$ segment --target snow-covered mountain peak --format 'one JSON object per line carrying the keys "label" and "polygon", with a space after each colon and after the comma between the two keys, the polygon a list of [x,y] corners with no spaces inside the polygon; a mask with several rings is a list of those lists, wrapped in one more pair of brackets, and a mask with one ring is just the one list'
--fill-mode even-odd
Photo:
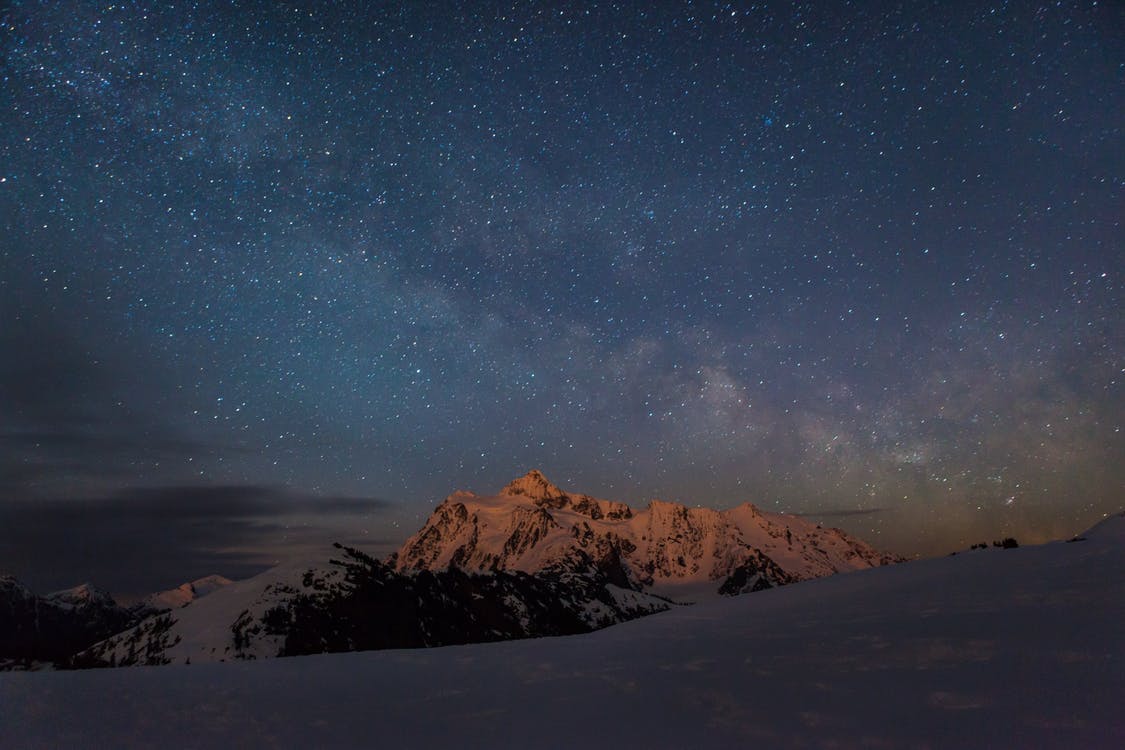
{"label": "snow-covered mountain peak", "polygon": [[745,513],[751,516],[761,516],[763,511],[751,502],[745,502],[732,509],[732,513],[736,511],[741,513]]}
{"label": "snow-covered mountain peak", "polygon": [[825,529],[798,517],[764,512],[748,503],[724,511],[653,499],[642,511],[621,503],[563,491],[535,470],[509,484],[498,497],[483,497],[461,491],[448,497],[394,556],[393,563],[399,571],[428,569],[434,571],[454,567],[469,571],[513,570],[531,574],[560,571],[605,576],[621,587],[695,600],[700,592],[732,594],[840,572],[887,564],[898,560],[836,530]]}
{"label": "snow-covered mountain peak", "polygon": [[117,606],[110,594],[86,582],[77,586],[67,589],[54,592],[47,595],[46,599],[58,605],[76,607],[81,607],[93,605],[108,606]]}
{"label": "snow-covered mountain peak", "polygon": [[537,502],[558,500],[567,496],[565,492],[549,481],[543,473],[537,469],[533,469],[525,475],[511,481],[501,490],[501,495],[510,496],[523,496]]}
{"label": "snow-covered mountain peak", "polygon": [[145,605],[153,609],[160,610],[174,609],[185,606],[198,598],[231,584],[230,580],[220,575],[214,574],[183,584],[176,588],[150,595],[145,601]]}

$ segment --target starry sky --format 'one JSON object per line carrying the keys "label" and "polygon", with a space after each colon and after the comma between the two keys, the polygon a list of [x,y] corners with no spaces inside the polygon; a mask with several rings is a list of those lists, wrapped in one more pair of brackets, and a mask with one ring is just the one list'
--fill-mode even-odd
{"label": "starry sky", "polygon": [[0,9],[0,563],[35,588],[90,580],[119,592],[152,590],[212,572],[247,574],[309,540],[335,537],[389,547],[403,540],[453,488],[490,492],[535,466],[564,488],[641,505],[654,497],[722,508],[744,502],[805,515],[902,554],[937,554],[1006,535],[1034,542],[1075,533],[1121,507],[1125,495],[1122,146],[1125,10],[1115,2],[553,3],[13,2]]}

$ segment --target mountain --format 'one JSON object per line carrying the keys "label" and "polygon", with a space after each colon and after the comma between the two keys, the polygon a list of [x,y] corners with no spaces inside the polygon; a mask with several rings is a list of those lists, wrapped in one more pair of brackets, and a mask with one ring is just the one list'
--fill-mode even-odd
{"label": "mountain", "polygon": [[[749,503],[724,512],[657,501],[638,511],[625,504],[562,491],[538,471],[530,471],[492,497],[457,491],[436,508],[423,527],[386,561],[378,561],[359,550],[337,545],[312,558],[290,562],[243,582],[205,581],[151,597],[148,605],[165,610],[83,652],[77,660],[83,666],[155,664],[254,659],[327,652],[432,646],[587,632],[702,598],[754,591],[839,572],[874,567],[898,561],[835,529],[825,529],[797,517],[764,513]],[[216,589],[205,598],[196,598],[200,588]]]}
{"label": "mountain", "polygon": [[118,604],[110,594],[88,583],[40,596],[34,593],[12,576],[0,574],[0,670],[43,668],[49,666],[64,668],[73,666],[74,655],[111,636],[131,628],[152,615],[182,606],[231,582],[222,576],[212,575],[148,597],[140,603],[127,607]]}
{"label": "mountain", "polygon": [[1078,536],[1074,537],[1071,541],[1085,541],[1092,538],[1097,540],[1125,545],[1125,510],[1108,516]]}
{"label": "mountain", "polygon": [[468,492],[455,492],[439,505],[419,532],[406,541],[394,560],[397,570],[440,570],[450,567],[471,571],[518,571],[535,574],[559,570],[602,574],[624,588],[646,591],[684,601],[715,594],[733,595],[843,572],[879,566],[901,561],[837,529],[826,529],[793,515],[767,513],[748,503],[722,511],[654,500],[640,511],[626,504],[563,491],[536,469],[508,484],[497,496],[481,496]]}
{"label": "mountain", "polygon": [[555,571],[534,576],[517,571],[482,574],[457,570],[400,572],[356,549],[335,545],[320,557],[287,563],[248,580],[231,583],[181,608],[155,614],[136,626],[91,647],[76,658],[78,666],[126,666],[256,659],[329,652],[437,646],[586,632],[669,608],[672,604],[658,597],[622,588],[602,576]]}
{"label": "mountain", "polygon": [[110,607],[116,607],[117,604],[110,594],[86,582],[77,586],[47,594],[45,598],[48,603],[60,609],[73,611],[78,610],[98,610]]}
{"label": "mountain", "polygon": [[[0,748],[329,747],[391,747],[604,748],[1109,748],[1123,747],[1125,678],[1125,517],[1117,515],[1070,543],[1027,545],[1001,553],[946,556],[825,578],[741,597],[720,597],[577,637],[531,639],[449,648],[339,654],[171,669],[116,669],[84,673],[0,673]],[[225,589],[176,612],[186,615]]]}
{"label": "mountain", "polygon": [[110,595],[88,584],[40,596],[36,595],[12,576],[0,574],[0,669],[35,668],[49,664],[67,667],[71,656],[83,649],[134,624],[138,618],[135,612],[117,604]]}
{"label": "mountain", "polygon": [[145,598],[142,603],[145,608],[155,611],[163,611],[183,607],[200,597],[213,592],[232,583],[232,581],[220,575],[213,574],[181,585],[176,588],[156,593]]}

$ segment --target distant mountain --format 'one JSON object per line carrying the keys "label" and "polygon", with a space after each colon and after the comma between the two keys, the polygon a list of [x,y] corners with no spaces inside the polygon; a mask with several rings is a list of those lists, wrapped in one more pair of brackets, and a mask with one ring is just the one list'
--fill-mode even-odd
{"label": "distant mountain", "polygon": [[0,574],[0,670],[34,669],[46,667],[65,668],[73,666],[74,655],[115,634],[125,631],[157,613],[181,607],[232,582],[222,576],[212,575],[148,597],[141,602],[128,607],[118,604],[110,594],[87,583],[41,596],[34,593],[12,576]]}
{"label": "distant mountain", "polygon": [[0,579],[0,669],[31,668],[45,665],[68,666],[70,657],[82,649],[130,626],[138,620],[137,613],[116,603],[110,595],[87,584],[41,596],[36,595],[12,576],[2,575]]}
{"label": "distant mountain", "polygon": [[191,582],[185,583],[176,588],[152,594],[144,599],[143,606],[151,610],[160,611],[175,609],[185,606],[200,597],[208,594],[232,583],[232,581],[220,575],[210,575]]}
{"label": "distant mountain", "polygon": [[512,570],[533,573],[561,570],[600,573],[622,587],[656,593],[680,600],[718,594],[733,595],[842,572],[879,566],[901,561],[837,529],[826,529],[796,516],[766,513],[748,503],[723,511],[652,500],[646,508],[637,511],[625,504],[562,491],[536,469],[508,484],[498,496],[482,496],[457,491],[438,506],[421,530],[407,541],[395,558],[396,567],[401,570],[440,570],[451,566],[470,571]]}
{"label": "distant mountain", "polygon": [[401,572],[355,549],[336,545],[320,558],[285,564],[248,580],[232,583],[185,607],[153,615],[135,627],[103,641],[78,656],[80,666],[122,666],[254,659],[328,652],[436,646],[586,632],[671,607],[668,600],[618,587],[603,576],[554,571],[535,576],[517,571],[475,575],[457,569]]}
{"label": "distant mountain", "polygon": [[749,592],[840,572],[885,565],[899,560],[835,529],[825,529],[795,516],[765,513],[748,503],[724,512],[657,501],[638,511],[625,504],[562,491],[538,471],[530,471],[493,496],[456,492],[436,508],[423,527],[386,561],[378,561],[358,550],[337,545],[318,556],[280,566],[249,580],[234,583],[213,576],[149,598],[145,605],[160,612],[86,649],[76,660],[81,666],[114,666],[253,659],[325,652],[433,646],[586,632],[700,599]]}

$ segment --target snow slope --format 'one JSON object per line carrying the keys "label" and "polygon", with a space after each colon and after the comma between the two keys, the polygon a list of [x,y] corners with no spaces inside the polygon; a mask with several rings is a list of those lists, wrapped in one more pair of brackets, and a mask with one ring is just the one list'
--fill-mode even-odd
{"label": "snow slope", "polygon": [[354,548],[327,544],[323,551],[276,567],[250,579],[228,584],[180,608],[158,612],[132,627],[91,646],[75,658],[79,666],[126,666],[200,663],[358,650],[430,646],[586,632],[672,607],[665,599],[617,586],[604,577],[569,574],[541,576],[504,572],[470,574],[457,570],[400,572]]}
{"label": "snow slope", "polygon": [[232,581],[220,575],[214,574],[182,584],[176,588],[152,594],[143,600],[143,605],[150,609],[161,611],[181,608],[198,598],[213,592],[232,583]]}
{"label": "snow slope", "polygon": [[1125,684],[1125,518],[1115,516],[1078,542],[988,551],[896,565],[675,609],[586,635],[432,649],[350,653],[254,662],[80,672],[0,674],[0,746],[7,748],[56,747],[530,747],[756,747],[1101,748],[1125,746],[1125,721],[1120,710]]}
{"label": "snow slope", "polygon": [[219,587],[206,596],[193,600],[186,606],[172,609],[167,607],[136,626],[92,647],[88,655],[116,664],[205,662],[234,658],[251,659],[275,656],[283,643],[282,636],[262,633],[235,648],[232,626],[241,620],[259,621],[265,612],[281,603],[286,595],[309,588],[302,583],[306,572],[322,569],[316,580],[338,580],[342,573],[327,566],[332,550],[326,547],[323,553],[290,560],[257,576]]}

